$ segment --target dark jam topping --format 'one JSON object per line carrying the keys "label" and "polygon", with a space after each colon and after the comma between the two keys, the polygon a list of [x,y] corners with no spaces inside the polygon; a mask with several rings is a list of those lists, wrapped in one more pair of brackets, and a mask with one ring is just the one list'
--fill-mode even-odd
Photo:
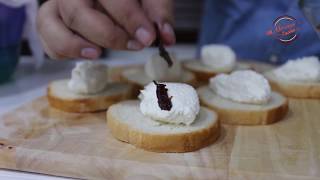
{"label": "dark jam topping", "polygon": [[163,43],[161,39],[161,35],[157,25],[156,23],[154,24],[156,31],[156,36],[155,45],[158,46],[159,50],[159,55],[167,62],[169,67],[171,67],[173,64],[172,60],[169,54],[164,47]]}
{"label": "dark jam topping", "polygon": [[157,81],[153,81],[156,86],[157,86],[156,93],[158,101],[158,104],[161,110],[163,110],[170,111],[172,107],[172,101],[171,103],[172,95],[170,98],[168,95],[168,89],[167,89],[165,84],[161,84],[156,82]]}

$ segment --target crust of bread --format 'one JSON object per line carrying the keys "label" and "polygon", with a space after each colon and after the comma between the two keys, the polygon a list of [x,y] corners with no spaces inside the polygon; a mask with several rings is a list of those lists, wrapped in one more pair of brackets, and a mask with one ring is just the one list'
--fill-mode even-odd
{"label": "crust of bread", "polygon": [[198,70],[186,65],[186,64],[183,65],[184,69],[186,69],[188,71],[193,72],[196,77],[197,80],[201,81],[205,81],[205,82],[209,80],[212,77],[216,76],[218,74],[214,72],[202,71]]}
{"label": "crust of bread", "polygon": [[295,84],[283,83],[270,79],[268,79],[271,86],[274,91],[277,91],[288,97],[297,98],[302,98],[319,99],[320,97],[320,83],[318,84],[305,84],[307,85],[301,84]]}
{"label": "crust of bread", "polygon": [[[196,78],[198,81],[207,82],[209,81],[209,79],[217,75],[217,74],[224,73],[230,73],[233,71],[218,72],[214,72],[204,68],[202,70],[198,67],[195,67],[191,64],[195,61],[199,62],[200,64],[200,60],[188,60],[190,61],[186,61],[183,65],[184,69],[189,70],[187,71],[193,72],[196,77]],[[237,66],[239,66],[235,68],[240,70],[243,69],[253,69],[253,67],[248,64],[247,64],[243,62],[237,62]],[[203,66],[205,66],[204,64]]]}
{"label": "crust of bread", "polygon": [[185,69],[189,71],[194,73],[196,77],[197,80],[201,81],[205,81],[205,82],[209,81],[210,78],[216,76],[217,74],[218,73],[210,72],[201,71],[194,69],[184,66]]}
{"label": "crust of bread", "polygon": [[234,109],[230,108],[231,109],[222,108],[218,106],[213,103],[209,103],[205,101],[203,96],[199,93],[199,97],[201,104],[213,110],[218,113],[219,117],[219,119],[223,124],[238,125],[264,125],[271,124],[277,122],[281,120],[286,116],[289,109],[289,104],[287,99],[280,105],[279,106],[275,106],[269,109],[259,110],[260,111],[254,110],[249,110],[247,111]]}
{"label": "crust of bread", "polygon": [[144,88],[145,87],[135,82],[131,81],[123,76],[121,76],[121,80],[122,82],[127,83],[131,85],[131,97],[129,98],[133,98],[133,99],[138,97],[140,93],[140,90],[143,90]]}
{"label": "crust of bread", "polygon": [[[121,82],[123,82],[127,83],[131,85],[131,98],[137,98],[140,93],[140,90],[144,89],[144,87],[145,85],[140,84],[127,78],[127,77],[122,74],[120,78],[121,78]],[[186,83],[194,87],[197,87],[198,85],[197,79],[195,75],[194,74],[194,78],[190,79],[191,80],[183,83]]]}
{"label": "crust of bread", "polygon": [[281,106],[265,111],[245,111],[226,109],[222,109],[213,105],[209,104],[204,104],[210,108],[214,109],[219,115],[221,122],[225,124],[236,125],[263,125],[272,124],[281,120],[285,117],[288,111],[288,104],[286,101],[286,103],[281,105]]}
{"label": "crust of bread", "polygon": [[137,147],[148,151],[166,153],[177,153],[190,152],[198,150],[207,146],[211,144],[217,140],[220,134],[220,125],[219,121],[211,125],[204,129],[187,133],[173,134],[164,134],[148,133],[132,128],[125,123],[119,120],[108,110],[107,113],[107,126],[111,132],[114,137],[119,140],[124,142],[129,143]]}
{"label": "crust of bread", "polygon": [[68,99],[55,96],[50,85],[49,85],[47,89],[47,98],[50,105],[50,106],[55,108],[66,112],[79,113],[84,113],[97,112],[105,110],[111,105],[123,100],[127,99],[132,96],[130,94],[130,88],[128,88],[128,92],[124,93],[120,93],[116,95],[108,96],[102,96],[92,97],[77,99]]}

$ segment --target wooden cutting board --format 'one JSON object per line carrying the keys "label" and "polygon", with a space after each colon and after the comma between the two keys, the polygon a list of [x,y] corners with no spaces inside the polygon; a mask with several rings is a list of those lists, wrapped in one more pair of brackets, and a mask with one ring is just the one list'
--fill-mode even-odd
{"label": "wooden cutting board", "polygon": [[177,154],[153,153],[138,149],[128,144],[115,140],[111,135],[106,126],[105,113],[91,114],[74,114],[62,112],[49,107],[46,97],[41,97],[7,114],[0,118],[0,168],[69,177],[91,179],[263,179],[267,180],[274,179],[320,179],[320,100],[290,100],[290,111],[287,117],[282,121],[273,125],[256,127],[234,126],[223,126],[222,134],[216,143],[197,152]]}

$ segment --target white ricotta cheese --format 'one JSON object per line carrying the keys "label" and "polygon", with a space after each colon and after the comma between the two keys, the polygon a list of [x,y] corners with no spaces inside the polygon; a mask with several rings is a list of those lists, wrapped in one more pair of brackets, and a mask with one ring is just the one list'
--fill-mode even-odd
{"label": "white ricotta cheese", "polygon": [[181,63],[175,58],[171,54],[171,58],[173,62],[173,63],[172,67],[169,67],[167,63],[162,57],[157,54],[155,55],[153,55],[151,59],[146,62],[144,69],[146,74],[150,79],[158,81],[177,81],[181,80],[182,70]]}
{"label": "white ricotta cheese", "polygon": [[140,105],[140,109],[143,114],[157,121],[174,124],[182,124],[189,125],[193,123],[200,109],[199,100],[196,90],[191,86],[187,84],[179,83],[161,83],[166,85],[168,92],[169,97],[172,97],[171,101],[172,103],[172,107],[170,111],[163,110],[159,107],[158,100],[156,92],[157,88],[154,83],[149,83],[141,93],[139,97],[141,101]]}
{"label": "white ricotta cheese", "polygon": [[102,64],[95,63],[90,61],[85,61],[81,62],[78,62],[72,72],[70,81],[68,82],[68,86],[69,90],[75,93],[82,94],[94,94],[103,91],[107,83],[107,66]]}
{"label": "white ricotta cheese", "polygon": [[211,44],[213,45],[207,45],[202,48],[201,53],[201,60],[203,64],[211,68],[215,71],[220,72],[230,72],[235,68],[236,64],[236,55],[235,53],[229,46],[216,44]]}
{"label": "white ricotta cheese", "polygon": [[218,95],[224,98],[234,101],[242,103],[255,104],[264,104],[268,102],[271,96],[271,89],[269,84],[267,80],[261,75],[253,71],[249,70],[242,71],[236,71],[229,75],[225,74],[221,74],[217,76],[210,79],[210,88]]}
{"label": "white ricotta cheese", "polygon": [[311,57],[307,57],[299,58],[295,60],[290,60],[285,64],[274,70],[273,69],[273,74],[278,78],[282,80],[288,81],[301,82],[320,82],[320,63],[318,57],[312,56]]}

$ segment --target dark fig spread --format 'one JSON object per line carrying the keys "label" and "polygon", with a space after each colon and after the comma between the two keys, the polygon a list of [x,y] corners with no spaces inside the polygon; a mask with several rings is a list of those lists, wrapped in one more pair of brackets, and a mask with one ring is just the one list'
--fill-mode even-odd
{"label": "dark fig spread", "polygon": [[161,39],[161,35],[159,30],[157,24],[155,23],[156,35],[155,45],[158,46],[159,50],[159,55],[167,62],[169,67],[170,67],[174,64],[173,63],[169,54],[164,47],[163,43]]}
{"label": "dark fig spread", "polygon": [[172,95],[170,98],[168,94],[168,89],[167,89],[165,84],[161,84],[156,82],[157,81],[153,81],[157,88],[156,91],[157,98],[158,100],[158,104],[161,110],[163,110],[170,111],[172,107],[172,101],[171,103]]}

